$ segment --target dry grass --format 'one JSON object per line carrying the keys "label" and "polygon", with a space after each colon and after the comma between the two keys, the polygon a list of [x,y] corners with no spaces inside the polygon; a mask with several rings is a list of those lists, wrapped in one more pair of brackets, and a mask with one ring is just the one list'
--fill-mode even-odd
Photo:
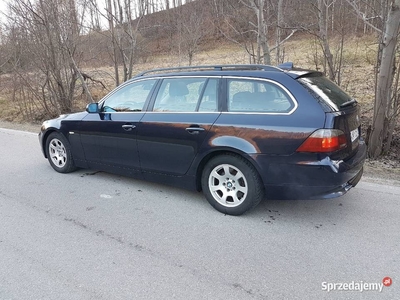
{"label": "dry grass", "polygon": [[[341,86],[362,104],[362,110],[366,112],[371,110],[374,97],[374,66],[377,46],[374,37],[369,36],[361,38],[352,37],[345,40],[343,58]],[[219,44],[213,47],[212,42],[202,46],[199,52],[194,57],[193,65],[234,64],[246,64],[250,61],[249,56],[243,48],[226,42],[212,41]],[[298,67],[313,69],[321,68],[321,54],[320,47],[312,37],[302,36],[288,41],[284,46],[284,55],[285,61],[291,61]],[[0,119],[12,121],[21,121],[22,116],[19,104],[13,101],[10,77],[6,75],[0,75],[0,104],[2,108],[0,112]],[[103,67],[99,68],[87,68],[82,70],[97,80],[101,80],[105,84],[106,90],[98,83],[89,83],[93,98],[97,101],[115,87],[114,72],[113,67]],[[147,57],[146,63],[137,63],[134,70],[134,74],[151,69],[187,65],[188,61],[183,55],[179,56],[175,53]],[[80,96],[78,91],[76,100],[74,104],[74,110],[82,110],[86,104],[86,97]],[[339,41],[333,40],[332,45],[332,51],[336,52]],[[271,61],[275,61],[273,52]],[[41,116],[40,111],[37,116]]]}
{"label": "dry grass", "polygon": [[[342,88],[364,105],[369,110],[372,106],[374,95],[374,66],[376,58],[376,42],[374,37],[369,36],[361,38],[353,37],[346,40],[344,45],[342,69],[342,77],[341,84]],[[284,47],[284,57],[285,61],[291,61],[296,66],[309,69],[322,69],[322,62],[320,47],[313,38],[306,37],[293,39],[287,42]],[[245,50],[237,45],[224,42],[213,48],[209,45],[203,45],[204,50],[196,54],[194,58],[193,65],[234,64],[248,64],[250,60],[248,55]],[[145,63],[138,63],[135,65],[134,74],[147,70],[158,68],[180,66],[184,66],[188,64],[188,60],[183,56],[172,53],[149,57]],[[93,85],[93,93],[98,100],[114,87],[114,81],[113,68],[109,67],[90,69],[84,70],[97,79],[101,80],[106,84],[107,90],[102,89]],[[339,41],[332,41],[332,51],[336,52]],[[272,53],[272,61],[275,61],[274,53]]]}

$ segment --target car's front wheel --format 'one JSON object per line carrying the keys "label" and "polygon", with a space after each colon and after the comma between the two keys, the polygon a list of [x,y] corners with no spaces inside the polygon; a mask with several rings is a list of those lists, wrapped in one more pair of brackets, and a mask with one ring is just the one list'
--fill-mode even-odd
{"label": "car's front wheel", "polygon": [[46,141],[46,145],[47,157],[51,166],[58,172],[63,173],[68,173],[76,170],[73,160],[70,146],[68,142],[64,136],[57,132],[52,132],[48,137]]}
{"label": "car's front wheel", "polygon": [[258,173],[252,165],[246,160],[238,155],[232,154],[226,154],[214,157],[207,163],[203,171],[201,180],[203,193],[208,201],[214,208],[223,213],[231,215],[240,215],[256,206],[264,198],[264,190],[262,182]]}

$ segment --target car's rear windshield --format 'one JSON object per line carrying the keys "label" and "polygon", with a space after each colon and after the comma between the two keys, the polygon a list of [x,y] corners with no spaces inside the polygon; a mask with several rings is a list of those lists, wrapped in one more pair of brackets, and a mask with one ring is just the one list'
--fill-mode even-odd
{"label": "car's rear windshield", "polygon": [[352,98],[347,94],[338,86],[327,78],[322,76],[312,76],[308,77],[302,77],[297,80],[306,87],[310,92],[315,97],[333,110],[335,111],[339,111],[342,105],[352,100]]}

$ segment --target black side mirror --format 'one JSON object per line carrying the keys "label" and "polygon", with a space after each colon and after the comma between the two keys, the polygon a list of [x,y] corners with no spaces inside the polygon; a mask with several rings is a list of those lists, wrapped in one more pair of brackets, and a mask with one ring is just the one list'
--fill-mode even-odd
{"label": "black side mirror", "polygon": [[91,103],[86,106],[86,111],[89,113],[99,113],[99,108],[98,103]]}

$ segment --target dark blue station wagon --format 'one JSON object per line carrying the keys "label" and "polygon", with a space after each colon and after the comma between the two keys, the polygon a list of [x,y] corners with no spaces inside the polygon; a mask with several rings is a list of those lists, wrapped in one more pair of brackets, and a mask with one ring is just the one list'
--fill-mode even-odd
{"label": "dark blue station wagon", "polygon": [[160,69],[144,72],[118,87],[97,103],[89,104],[85,112],[63,115],[56,119],[45,121],[39,134],[40,142],[44,155],[57,172],[67,173],[79,168],[88,168],[110,172],[202,191],[210,204],[220,212],[233,215],[240,215],[257,205],[263,198],[312,199],[332,198],[343,195],[361,179],[366,153],[366,146],[360,135],[360,120],[358,103],[319,72],[292,68],[293,64],[287,63],[278,67],[259,65],[234,65],[206,66]]}

